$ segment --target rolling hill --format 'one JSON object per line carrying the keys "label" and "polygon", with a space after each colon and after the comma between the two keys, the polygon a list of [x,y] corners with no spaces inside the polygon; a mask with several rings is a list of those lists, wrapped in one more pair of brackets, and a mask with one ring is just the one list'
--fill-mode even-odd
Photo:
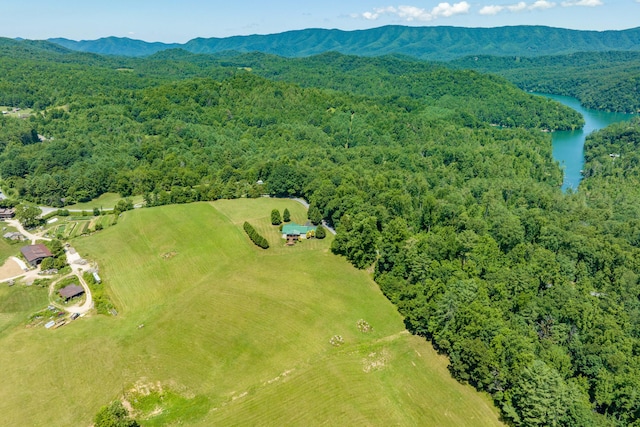
{"label": "rolling hill", "polygon": [[581,51],[640,50],[640,27],[621,31],[591,31],[573,30],[540,26],[520,26],[489,28],[467,28],[442,26],[428,27],[386,26],[367,30],[347,31],[332,29],[308,29],[265,35],[236,36],[224,38],[197,38],[182,44],[149,43],[138,40],[111,37],[90,41],[76,41],[60,38],[49,40],[72,50],[112,55],[143,56],[178,47],[193,53],[215,53],[227,51],[249,52],[256,51],[288,57],[308,56],[330,51],[363,56],[377,56],[391,54],[401,54],[427,60],[448,60],[469,55],[491,55],[506,56],[510,55],[533,56],[564,54]]}
{"label": "rolling hill", "polygon": [[[445,357],[437,355],[429,343],[406,332],[401,317],[368,275],[328,252],[331,239],[300,242],[296,247],[284,247],[277,228],[270,225],[269,210],[289,208],[293,220],[300,222],[306,218],[305,208],[293,201],[261,198],[149,208],[126,213],[116,226],[73,242],[80,253],[98,262],[104,285],[119,309],[118,317],[89,316],[57,330],[16,326],[0,331],[0,361],[4,371],[0,389],[0,412],[6,425],[88,425],[100,406],[123,396],[132,404],[138,420],[145,426],[177,424],[196,425],[401,425],[484,426],[501,424],[488,398],[450,378]],[[241,229],[247,219],[273,244],[267,252],[254,246]],[[342,336],[343,345],[331,345],[334,336]],[[32,298],[33,310],[46,302]],[[27,310],[25,304],[0,307]],[[363,319],[372,329],[361,328]],[[19,292],[21,286],[6,292]]]}

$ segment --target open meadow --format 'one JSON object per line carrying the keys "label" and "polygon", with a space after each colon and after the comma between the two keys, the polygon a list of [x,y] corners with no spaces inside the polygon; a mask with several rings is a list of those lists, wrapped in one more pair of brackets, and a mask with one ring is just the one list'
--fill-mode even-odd
{"label": "open meadow", "polygon": [[[449,377],[446,358],[438,355],[424,339],[407,334],[400,315],[367,274],[329,252],[331,239],[305,241],[286,248],[276,226],[269,225],[271,208],[289,209],[294,222],[304,223],[307,211],[295,201],[261,198],[166,206],[125,212],[114,227],[70,241],[82,256],[99,264],[103,284],[119,312],[117,316],[89,315],[59,329],[27,328],[13,319],[0,328],[0,363],[3,379],[0,383],[0,410],[3,425],[89,426],[100,407],[124,396],[143,426],[178,425],[392,425],[485,426],[500,425],[497,412],[487,397]],[[0,326],[6,310],[38,309],[47,304],[40,293],[30,294],[17,286],[0,292]],[[264,251],[253,244],[241,228],[245,219],[269,240],[271,247]]]}

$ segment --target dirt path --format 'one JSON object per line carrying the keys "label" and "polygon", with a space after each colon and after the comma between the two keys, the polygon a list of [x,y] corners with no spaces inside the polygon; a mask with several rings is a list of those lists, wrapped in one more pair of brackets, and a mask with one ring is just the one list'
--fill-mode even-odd
{"label": "dirt path", "polygon": [[30,240],[32,244],[36,244],[36,240],[44,240],[49,241],[53,239],[51,239],[36,235],[29,232],[25,230],[18,220],[12,219],[8,219],[4,221],[11,226],[14,227],[22,234]]}
{"label": "dirt path", "polygon": [[[56,307],[69,313],[75,313],[82,314],[87,312],[93,308],[93,304],[92,295],[89,287],[82,277],[80,268],[77,272],[70,273],[51,283],[49,290],[49,295],[50,303]],[[85,301],[80,305],[78,304],[68,307],[58,303],[53,302],[53,296],[55,285],[62,280],[74,276],[76,277],[83,288],[85,292]]]}

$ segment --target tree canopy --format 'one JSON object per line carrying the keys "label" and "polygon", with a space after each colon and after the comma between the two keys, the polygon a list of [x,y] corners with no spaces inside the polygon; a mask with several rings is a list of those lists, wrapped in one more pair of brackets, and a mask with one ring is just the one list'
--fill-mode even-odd
{"label": "tree canopy", "polygon": [[[359,58],[330,54],[308,59],[286,60],[260,55],[219,59],[191,57],[128,59],[33,51],[26,48],[0,57],[0,104],[32,107],[29,119],[0,117],[0,174],[9,193],[22,201],[58,206],[89,200],[111,190],[124,196],[143,195],[146,206],[262,195],[300,196],[310,201],[309,217],[316,225],[324,220],[338,231],[330,248],[359,268],[371,268],[381,289],[403,314],[409,330],[428,339],[451,359],[451,375],[491,394],[507,420],[516,426],[552,423],[559,425],[628,425],[639,422],[640,356],[640,258],[639,121],[612,127],[591,137],[586,146],[585,180],[577,193],[561,193],[562,172],[553,158],[549,130],[579,127],[582,119],[560,104],[524,93],[501,78],[393,58]],[[257,245],[269,245],[247,222],[244,229]],[[124,200],[121,211],[134,207]]]}

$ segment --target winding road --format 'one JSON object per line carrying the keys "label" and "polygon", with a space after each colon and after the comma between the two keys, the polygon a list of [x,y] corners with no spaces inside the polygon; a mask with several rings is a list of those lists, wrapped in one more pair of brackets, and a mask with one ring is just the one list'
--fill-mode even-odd
{"label": "winding road", "polygon": [[[331,227],[327,224],[327,222],[323,219],[321,223],[324,228],[328,230],[331,234],[336,235],[336,231]],[[293,200],[298,202],[308,209],[309,207],[309,203],[305,200],[301,198],[292,198]]]}

